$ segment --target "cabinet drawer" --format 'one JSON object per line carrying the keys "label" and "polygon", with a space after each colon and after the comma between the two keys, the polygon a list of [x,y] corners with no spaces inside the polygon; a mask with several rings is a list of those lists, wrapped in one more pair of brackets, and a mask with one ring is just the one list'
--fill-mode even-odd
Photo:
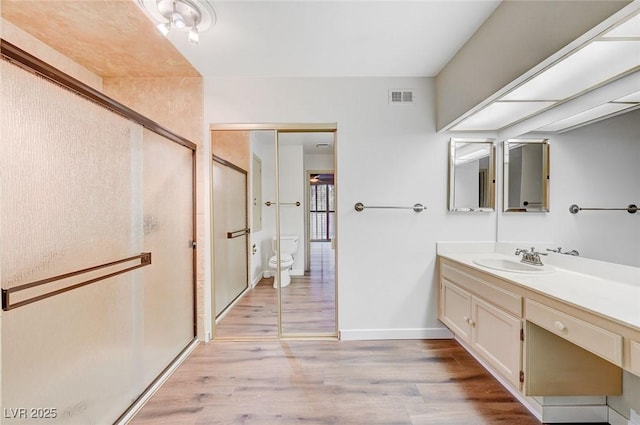
{"label": "cabinet drawer", "polygon": [[569,315],[531,300],[526,300],[526,319],[551,332],[619,366],[622,366],[622,352],[623,340],[621,336]]}
{"label": "cabinet drawer", "polygon": [[631,351],[630,356],[630,371],[636,375],[640,376],[640,342],[635,341],[631,341],[631,348],[630,346]]}
{"label": "cabinet drawer", "polygon": [[441,276],[451,282],[481,297],[495,305],[519,317],[522,317],[522,297],[518,295],[498,287],[489,283],[490,275],[485,278],[485,274],[479,273],[472,275],[447,264],[441,264]]}

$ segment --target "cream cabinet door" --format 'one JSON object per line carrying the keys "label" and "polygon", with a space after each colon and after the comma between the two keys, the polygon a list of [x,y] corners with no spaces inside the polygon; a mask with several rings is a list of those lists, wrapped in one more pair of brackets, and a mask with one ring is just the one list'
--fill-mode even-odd
{"label": "cream cabinet door", "polygon": [[640,342],[631,341],[631,346],[630,367],[630,371],[636,375],[640,377]]}
{"label": "cream cabinet door", "polygon": [[471,346],[502,375],[517,388],[520,388],[520,380],[522,343],[520,338],[522,326],[521,320],[477,298],[473,298],[471,305],[472,312],[471,317]]}
{"label": "cream cabinet door", "polygon": [[441,280],[441,321],[453,331],[457,336],[466,341],[469,341],[470,337],[471,309],[471,295],[467,292],[452,284],[444,279]]}

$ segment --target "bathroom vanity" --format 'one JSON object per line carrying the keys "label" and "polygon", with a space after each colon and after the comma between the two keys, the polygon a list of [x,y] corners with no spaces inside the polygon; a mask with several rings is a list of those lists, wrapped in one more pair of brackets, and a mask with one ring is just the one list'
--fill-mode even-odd
{"label": "bathroom vanity", "polygon": [[623,369],[640,377],[640,269],[558,254],[544,256],[545,267],[535,268],[520,267],[512,246],[475,249],[455,244],[438,244],[439,318],[455,335],[456,339],[540,419],[546,422],[608,422],[609,410],[606,404],[606,396],[621,394]]}

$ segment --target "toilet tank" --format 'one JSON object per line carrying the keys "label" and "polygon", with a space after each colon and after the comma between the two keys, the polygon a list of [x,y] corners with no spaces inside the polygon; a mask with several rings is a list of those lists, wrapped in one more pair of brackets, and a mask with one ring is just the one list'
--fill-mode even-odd
{"label": "toilet tank", "polygon": [[[296,253],[298,246],[298,235],[282,235],[280,239],[281,255],[291,255]],[[276,252],[277,244],[277,239],[275,235],[272,239],[272,247],[274,252]]]}

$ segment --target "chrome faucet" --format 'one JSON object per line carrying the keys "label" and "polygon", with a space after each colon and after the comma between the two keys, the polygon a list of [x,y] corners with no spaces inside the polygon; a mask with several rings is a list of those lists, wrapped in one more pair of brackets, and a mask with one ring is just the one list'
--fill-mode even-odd
{"label": "chrome faucet", "polygon": [[536,251],[535,247],[531,247],[531,250],[517,248],[514,255],[522,255],[521,263],[534,265],[538,266],[542,266],[543,264],[540,258],[540,255],[548,255],[548,254]]}
{"label": "chrome faucet", "polygon": [[561,246],[556,249],[551,249],[547,248],[547,251],[563,254],[575,256],[579,256],[580,255],[578,251],[577,250],[573,250],[565,252],[562,252]]}

